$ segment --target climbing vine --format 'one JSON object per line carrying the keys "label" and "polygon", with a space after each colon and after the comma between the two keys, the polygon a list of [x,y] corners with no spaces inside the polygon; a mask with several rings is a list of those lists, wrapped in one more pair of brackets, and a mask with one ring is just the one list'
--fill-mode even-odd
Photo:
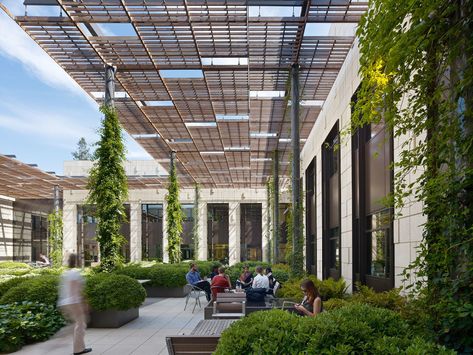
{"label": "climbing vine", "polygon": [[183,214],[179,200],[179,188],[176,171],[174,159],[171,159],[171,165],[169,177],[168,193],[166,196],[167,207],[166,208],[167,220],[166,218],[168,241],[168,254],[170,263],[179,263],[181,260],[181,234],[183,230]]}
{"label": "climbing vine", "polygon": [[51,259],[53,267],[59,267],[62,265],[63,257],[62,251],[63,245],[63,225],[62,210],[51,212],[48,216],[48,228],[49,236],[48,240],[49,246],[49,255]]}
{"label": "climbing vine", "polygon": [[199,220],[200,188],[199,186],[196,182],[195,187],[195,199],[193,209],[193,226],[192,235],[194,247],[194,252],[195,256],[194,259],[198,260],[199,250]]}
{"label": "climbing vine", "polygon": [[100,266],[103,271],[111,271],[123,262],[122,247],[127,240],[120,233],[121,224],[126,221],[124,203],[127,198],[128,190],[127,179],[124,167],[125,155],[125,147],[123,141],[122,131],[116,110],[112,107],[102,106],[100,110],[104,115],[100,132],[100,139],[95,155],[95,161],[90,173],[87,187],[89,191],[87,204],[95,204],[95,215],[97,219],[96,239],[100,248]]}
{"label": "climbing vine", "polygon": [[[394,162],[395,176],[395,189],[392,200],[398,211],[408,203],[410,195],[423,202],[423,212],[427,217],[417,258],[403,274],[409,281],[416,272],[417,277],[411,288],[418,297],[428,315],[432,333],[441,342],[460,352],[472,351],[473,345],[473,287],[473,130],[473,1],[461,0],[411,0],[407,1],[389,0],[371,0],[367,14],[362,18],[358,30],[362,84],[357,94],[352,129],[383,120],[399,144],[399,158]],[[414,172],[418,177],[415,181],[407,177]]]}
{"label": "climbing vine", "polygon": [[274,197],[273,179],[271,176],[267,181],[267,220],[266,227],[267,249],[268,247],[267,254],[269,259],[271,263],[275,263],[273,250],[274,242],[273,234],[274,222],[271,215],[274,208],[274,200],[273,195]]}

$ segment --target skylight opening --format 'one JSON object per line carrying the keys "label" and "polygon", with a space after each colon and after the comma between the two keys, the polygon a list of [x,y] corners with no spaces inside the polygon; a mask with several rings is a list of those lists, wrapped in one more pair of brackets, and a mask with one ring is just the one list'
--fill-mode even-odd
{"label": "skylight opening", "polygon": [[304,37],[323,36],[354,36],[356,31],[356,24],[352,23],[307,23],[304,32]]}
{"label": "skylight opening", "polygon": [[280,98],[284,98],[285,96],[285,91],[250,91],[250,98],[263,99]]}
{"label": "skylight opening", "polygon": [[202,64],[202,65],[209,66],[217,65],[224,66],[226,65],[231,66],[248,65],[248,58],[246,57],[204,57],[206,58],[201,58]]}
{"label": "skylight opening", "polygon": [[[127,92],[121,91],[116,91],[114,94],[114,99],[128,98],[128,96]],[[101,91],[102,92],[97,92],[93,91],[89,93],[96,99],[104,99],[105,97],[105,92]]]}
{"label": "skylight opening", "polygon": [[249,10],[248,15],[250,17],[301,17],[301,6],[249,6]]}
{"label": "skylight opening", "polygon": [[250,135],[250,137],[255,138],[276,138],[278,135],[278,133],[272,132],[251,132]]}
{"label": "skylight opening", "polygon": [[228,147],[224,147],[224,150],[227,151],[249,151],[250,149],[250,147],[248,146],[230,146]]}
{"label": "skylight opening", "polygon": [[203,72],[202,70],[196,70],[192,69],[186,70],[174,70],[170,69],[168,70],[159,70],[159,73],[162,78],[169,79],[175,79],[196,78],[202,78],[204,77]]}
{"label": "skylight opening", "polygon": [[158,134],[132,134],[131,137],[135,139],[145,139],[156,138],[160,138],[160,135]]}
{"label": "skylight opening", "polygon": [[217,120],[224,121],[247,121],[249,120],[249,116],[247,115],[229,115],[217,114],[216,117]]}
{"label": "skylight opening", "polygon": [[124,36],[125,37],[137,37],[137,34],[132,24],[130,23],[95,23],[95,30],[99,36],[112,37]]}
{"label": "skylight opening", "polygon": [[144,101],[144,104],[147,106],[151,106],[166,107],[170,107],[174,106],[174,105],[173,101]]}
{"label": "skylight opening", "polygon": [[185,125],[188,127],[216,127],[218,123],[210,121],[212,122],[185,122]]}

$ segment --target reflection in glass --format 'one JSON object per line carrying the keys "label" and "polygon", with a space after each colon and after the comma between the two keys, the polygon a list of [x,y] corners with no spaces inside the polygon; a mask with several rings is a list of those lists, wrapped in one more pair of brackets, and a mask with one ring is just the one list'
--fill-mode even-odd
{"label": "reflection in glass", "polygon": [[390,262],[390,250],[388,242],[389,240],[390,214],[388,210],[385,210],[368,217],[368,222],[367,224],[369,229],[367,235],[370,261],[369,262],[369,274],[373,276],[386,278],[390,276],[390,272],[389,268]]}

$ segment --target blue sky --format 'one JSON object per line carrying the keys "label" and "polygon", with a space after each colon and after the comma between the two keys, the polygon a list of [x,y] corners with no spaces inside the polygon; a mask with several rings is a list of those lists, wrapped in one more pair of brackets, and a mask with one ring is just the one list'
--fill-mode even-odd
{"label": "blue sky", "polygon": [[[72,159],[71,152],[75,150],[78,140],[84,136],[89,144],[98,140],[97,130],[100,125],[101,115],[95,102],[50,58],[0,9],[0,154],[15,154],[18,159],[26,163],[37,163],[40,168],[47,171],[54,171],[59,175],[63,173],[63,161]],[[149,155],[130,137],[126,134],[126,139],[129,159],[150,159]],[[5,5],[16,14],[23,9],[22,1],[0,0]]]}

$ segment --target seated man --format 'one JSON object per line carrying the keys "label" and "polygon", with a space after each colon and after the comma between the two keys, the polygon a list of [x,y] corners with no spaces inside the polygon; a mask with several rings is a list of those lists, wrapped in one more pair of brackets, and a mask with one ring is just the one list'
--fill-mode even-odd
{"label": "seated man", "polygon": [[186,279],[189,284],[193,286],[196,286],[201,289],[205,291],[206,295],[207,301],[210,301],[211,297],[210,295],[211,293],[210,285],[208,281],[204,281],[201,277],[196,264],[192,263],[191,263],[190,267],[190,271],[186,274]]}
{"label": "seated man", "polygon": [[252,287],[254,289],[264,289],[268,291],[270,287],[269,280],[268,276],[264,275],[263,274],[263,267],[261,266],[257,266],[255,270],[257,274],[253,280]]}
{"label": "seated man", "polygon": [[40,253],[39,258],[43,261],[36,261],[36,264],[41,267],[46,267],[51,265],[49,260],[45,254]]}

